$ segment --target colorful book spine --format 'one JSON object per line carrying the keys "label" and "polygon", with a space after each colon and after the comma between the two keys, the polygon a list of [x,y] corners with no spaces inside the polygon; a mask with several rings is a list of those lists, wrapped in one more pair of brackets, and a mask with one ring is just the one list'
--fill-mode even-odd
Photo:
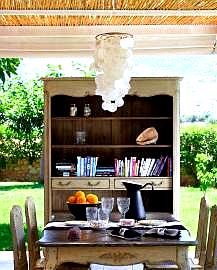
{"label": "colorful book spine", "polygon": [[156,165],[153,171],[152,176],[157,176],[157,173],[163,161],[164,157],[162,155],[158,160],[157,158]]}
{"label": "colorful book spine", "polygon": [[81,156],[77,156],[77,176],[80,177],[81,175]]}
{"label": "colorful book spine", "polygon": [[155,158],[152,158],[149,165],[146,176],[150,176],[150,173],[153,167],[156,160]]}
{"label": "colorful book spine", "polygon": [[86,158],[86,176],[89,177],[90,175],[90,170],[91,166],[90,168],[91,164],[91,158],[92,157],[88,156]]}
{"label": "colorful book spine", "polygon": [[136,176],[136,157],[131,157],[131,161],[132,161],[131,165],[132,167],[132,171],[130,176]]}
{"label": "colorful book spine", "polygon": [[160,166],[156,175],[156,176],[160,176],[163,171],[167,161],[168,157],[169,156],[165,156]]}

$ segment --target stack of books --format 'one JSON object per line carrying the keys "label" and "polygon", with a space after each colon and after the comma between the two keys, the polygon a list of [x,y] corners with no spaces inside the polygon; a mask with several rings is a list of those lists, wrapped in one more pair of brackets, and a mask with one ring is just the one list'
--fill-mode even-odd
{"label": "stack of books", "polygon": [[72,176],[76,176],[76,168],[75,164],[66,162],[57,162],[55,166],[56,171],[56,175],[59,176],[67,177]]}
{"label": "stack of books", "polygon": [[109,177],[115,176],[115,171],[114,167],[97,167],[96,170],[96,175],[94,176],[111,176]]}

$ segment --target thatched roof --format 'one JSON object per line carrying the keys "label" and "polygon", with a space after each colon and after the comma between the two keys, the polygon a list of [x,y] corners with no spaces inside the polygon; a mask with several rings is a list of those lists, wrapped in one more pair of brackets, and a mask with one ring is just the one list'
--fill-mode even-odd
{"label": "thatched roof", "polygon": [[[124,31],[134,34],[136,41],[135,51],[145,53],[152,50],[159,51],[164,50],[169,47],[176,50],[178,46],[180,50],[193,49],[196,51],[201,49],[207,53],[212,49],[217,33],[217,0],[206,1],[196,0],[148,0],[144,1],[138,0],[74,0],[10,0],[0,0],[0,34],[11,38],[11,43],[5,43],[8,41],[0,37],[0,53],[10,50],[19,53],[19,51],[29,53],[29,50],[48,53],[53,51],[57,54],[62,52],[75,54],[82,51],[89,53],[93,50],[94,44],[94,36],[105,31]],[[23,38],[18,40],[12,38],[16,36]],[[64,39],[66,46],[62,45]],[[55,37],[55,42],[50,39]],[[46,45],[40,45],[40,41]]]}

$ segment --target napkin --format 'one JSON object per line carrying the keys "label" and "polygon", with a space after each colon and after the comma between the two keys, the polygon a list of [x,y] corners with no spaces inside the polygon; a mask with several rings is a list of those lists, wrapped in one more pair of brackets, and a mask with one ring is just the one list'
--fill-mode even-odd
{"label": "napkin", "polygon": [[144,232],[143,236],[159,237],[164,238],[171,238],[178,239],[180,236],[181,235],[180,230],[176,229],[160,228],[153,228],[151,229],[150,229]]}
{"label": "napkin", "polygon": [[142,233],[137,231],[133,229],[121,228],[115,228],[115,229],[111,231],[111,235],[118,236],[128,239],[140,238],[142,235]]}

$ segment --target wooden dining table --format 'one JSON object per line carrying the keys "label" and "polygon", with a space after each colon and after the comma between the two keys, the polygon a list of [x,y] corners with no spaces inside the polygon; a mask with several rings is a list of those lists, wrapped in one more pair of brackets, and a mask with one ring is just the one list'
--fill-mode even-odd
{"label": "wooden dining table", "polygon": [[132,265],[140,263],[147,264],[145,263],[151,264],[161,262],[170,261],[176,263],[181,270],[186,270],[190,269],[188,262],[188,247],[196,245],[196,240],[190,236],[189,231],[185,229],[180,230],[181,234],[179,239],[170,239],[159,237],[144,236],[139,239],[126,239],[110,235],[110,230],[104,230],[82,229],[80,239],[76,240],[68,240],[68,235],[70,227],[64,228],[54,228],[48,226],[43,232],[43,236],[39,239],[38,243],[40,246],[45,248],[45,270],[50,270],[55,269],[56,266],[68,262],[83,265],[82,269],[88,269],[90,264],[96,264],[118,266]]}

